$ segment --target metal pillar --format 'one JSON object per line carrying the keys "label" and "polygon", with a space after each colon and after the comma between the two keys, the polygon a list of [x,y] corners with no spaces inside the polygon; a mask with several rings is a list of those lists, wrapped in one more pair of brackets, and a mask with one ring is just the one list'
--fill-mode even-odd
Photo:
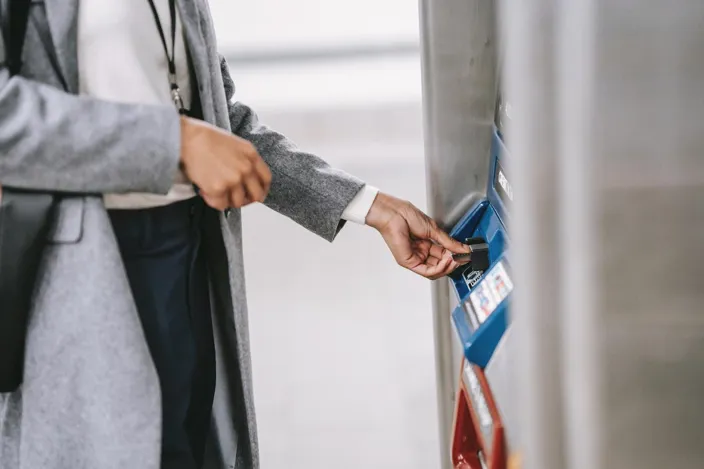
{"label": "metal pillar", "polygon": [[704,406],[700,405],[704,384],[704,255],[700,246],[704,237],[704,78],[704,2],[690,0],[669,4],[655,0],[610,2],[606,0],[592,0],[594,67],[589,125],[582,131],[584,140],[593,144],[581,158],[592,160],[591,174],[596,190],[589,191],[595,221],[592,278],[596,293],[591,321],[604,331],[590,350],[602,366],[600,370],[598,437],[603,449],[601,458],[603,468],[642,467],[700,468],[704,463],[704,447],[700,441],[704,431]]}
{"label": "metal pillar", "polygon": [[515,115],[510,132],[513,158],[515,275],[517,287],[513,309],[513,345],[518,408],[521,412],[520,447],[525,469],[700,468],[704,462],[704,406],[700,405],[704,386],[704,261],[700,243],[704,237],[704,55],[704,3],[697,0],[670,3],[653,0],[577,0],[556,3],[548,0],[502,1],[502,33],[507,40],[506,85]]}
{"label": "metal pillar", "polygon": [[[486,191],[492,125],[494,117],[497,84],[496,73],[495,8],[494,0],[420,0],[420,5],[426,158],[429,205],[430,214],[446,227],[450,226]],[[454,399],[457,381],[459,352],[453,348],[453,333],[450,318],[451,298],[447,282],[441,280],[433,284],[434,319],[440,439],[443,469],[451,467],[449,454]]]}
{"label": "metal pillar", "polygon": [[564,469],[562,426],[560,421],[562,405],[559,295],[562,281],[559,270],[559,222],[557,154],[555,136],[557,98],[555,94],[554,65],[555,36],[553,2],[549,0],[533,0],[519,1],[503,0],[500,6],[500,27],[505,48],[504,91],[513,113],[507,131],[511,152],[510,164],[514,194],[512,217],[512,247],[516,288],[512,312],[512,341],[507,345],[512,355],[514,387],[512,408],[518,413],[511,421],[519,424],[520,446],[511,450],[521,453],[524,468]]}

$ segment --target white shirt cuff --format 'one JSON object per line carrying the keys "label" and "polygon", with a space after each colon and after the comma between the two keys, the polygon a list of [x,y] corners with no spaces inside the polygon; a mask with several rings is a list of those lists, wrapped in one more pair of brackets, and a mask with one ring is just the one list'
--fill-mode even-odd
{"label": "white shirt cuff", "polygon": [[377,188],[367,185],[365,185],[352,200],[345,209],[342,215],[342,219],[359,224],[365,224],[367,216],[379,191]]}

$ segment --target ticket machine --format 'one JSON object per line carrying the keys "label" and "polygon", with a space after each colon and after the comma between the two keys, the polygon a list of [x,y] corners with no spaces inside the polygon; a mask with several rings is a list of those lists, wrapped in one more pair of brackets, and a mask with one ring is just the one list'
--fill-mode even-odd
{"label": "ticket machine", "polygon": [[500,101],[493,136],[486,198],[480,198],[452,230],[451,236],[472,246],[473,250],[470,262],[451,274],[451,281],[459,303],[452,313],[455,330],[464,354],[462,361],[456,398],[451,447],[452,466],[457,469],[513,469],[518,467],[516,457],[511,451],[512,433],[517,427],[513,420],[516,414],[511,404],[515,399],[509,394],[511,389],[507,345],[510,341],[509,316],[511,298],[514,286],[511,274],[510,240],[506,225],[509,221],[513,192],[506,166],[509,156],[501,129],[508,110],[506,105]]}
{"label": "ticket machine", "polygon": [[[502,119],[497,117],[497,125],[494,130],[491,151],[491,161],[486,197],[479,200],[455,226],[450,233],[453,237],[470,245],[479,256],[473,252],[469,263],[461,267],[450,275],[459,304],[452,313],[453,322],[464,352],[465,359],[481,368],[485,368],[505,331],[509,320],[508,313],[513,285],[511,278],[510,242],[506,227],[509,218],[513,193],[506,165],[509,156],[500,128]],[[506,106],[500,103],[498,116],[505,115]]]}
{"label": "ticket machine", "polygon": [[[510,170],[506,164],[510,156],[505,150],[502,116],[496,117],[502,45],[497,29],[499,2],[482,0],[420,0],[421,54],[424,118],[425,153],[429,214],[443,227],[458,239],[477,248],[471,255],[471,263],[453,273],[449,281],[433,282],[433,310],[439,426],[443,469],[458,466],[450,450],[455,440],[478,450],[466,453],[465,468],[481,468],[479,457],[491,467],[494,456],[484,448],[477,432],[456,424],[464,415],[469,415],[473,377],[485,388],[482,367],[487,365],[506,329],[512,290],[509,217],[512,196]],[[469,372],[465,373],[464,359],[471,363]],[[463,413],[457,413],[458,402],[464,403]],[[488,409],[492,408],[491,399],[484,399]],[[501,432],[501,426],[495,426],[490,431]],[[458,382],[460,365],[463,380]],[[489,294],[498,290],[498,297]]]}

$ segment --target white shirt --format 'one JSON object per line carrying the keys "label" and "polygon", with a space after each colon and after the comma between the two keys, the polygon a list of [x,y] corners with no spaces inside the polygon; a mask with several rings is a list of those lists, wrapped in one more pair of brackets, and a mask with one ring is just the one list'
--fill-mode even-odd
{"label": "white shirt", "polygon": [[[148,0],[81,0],[78,19],[78,46],[79,92],[105,100],[129,103],[173,105],[170,94],[167,60]],[[194,197],[195,193],[191,185],[183,174],[179,174],[168,195],[136,193],[104,195],[105,204],[108,209],[136,209],[160,206]],[[191,87],[188,64],[180,19],[177,12],[177,31],[175,49],[175,58],[178,83],[185,106],[189,109],[191,102]],[[350,203],[343,213],[342,219],[363,224],[377,194],[377,189],[367,185]],[[167,0],[154,0],[166,38],[168,49],[171,54],[171,20]]]}

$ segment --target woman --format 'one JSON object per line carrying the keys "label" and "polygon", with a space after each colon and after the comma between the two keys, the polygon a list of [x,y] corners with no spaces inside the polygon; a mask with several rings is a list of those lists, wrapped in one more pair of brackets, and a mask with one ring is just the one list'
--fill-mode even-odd
{"label": "woman", "polygon": [[[401,265],[429,278],[442,277],[457,266],[449,253],[466,251],[415,207],[377,191],[309,154],[300,151],[281,135],[260,125],[251,109],[232,100],[234,88],[226,65],[217,55],[212,21],[205,0],[47,0],[32,2],[21,76],[10,77],[5,67],[0,72],[0,184],[59,194],[58,215],[41,268],[27,339],[23,387],[0,398],[0,468],[26,469],[127,468],[258,468],[258,460],[242,260],[240,207],[256,202],[263,202],[324,238],[332,241],[347,219],[377,227]],[[7,0],[2,0],[3,32],[7,31]]]}

